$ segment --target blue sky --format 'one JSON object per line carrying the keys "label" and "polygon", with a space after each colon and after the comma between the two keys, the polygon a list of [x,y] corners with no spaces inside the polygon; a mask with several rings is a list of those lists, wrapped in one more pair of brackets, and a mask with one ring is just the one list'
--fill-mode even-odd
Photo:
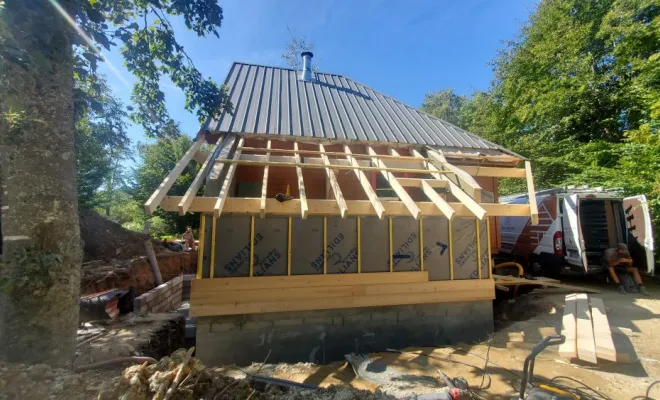
{"label": "blue sky", "polygon": [[[461,94],[487,89],[492,78],[492,69],[488,64],[504,45],[503,41],[513,39],[534,8],[535,2],[527,0],[412,0],[402,1],[380,0],[279,0],[229,0],[219,2],[225,14],[219,37],[200,38],[186,29],[182,21],[172,20],[177,37],[202,73],[222,84],[233,61],[285,66],[280,55],[290,39],[289,29],[315,43],[314,60],[320,71],[342,74],[418,108],[427,92],[450,88]],[[191,136],[201,127],[195,116],[184,110],[185,96],[167,80],[163,86],[171,116],[181,123],[182,131]],[[117,96],[129,105],[133,78],[124,67],[117,48],[106,56],[119,72],[121,79],[104,64],[102,68]],[[141,126],[130,126],[129,135],[133,142],[146,141]]]}

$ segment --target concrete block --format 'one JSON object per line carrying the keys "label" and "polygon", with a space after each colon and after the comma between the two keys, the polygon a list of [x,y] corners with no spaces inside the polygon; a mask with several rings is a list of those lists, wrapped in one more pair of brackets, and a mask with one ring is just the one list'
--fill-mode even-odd
{"label": "concrete block", "polygon": [[182,283],[183,281],[183,275],[178,275],[169,282],[171,282],[175,285],[178,285]]}
{"label": "concrete block", "polygon": [[273,326],[273,321],[251,321],[245,323],[242,328],[247,331],[250,330],[256,330],[265,329]]}
{"label": "concrete block", "polygon": [[322,317],[312,317],[304,318],[304,322],[305,324],[324,325],[333,325],[333,322],[334,318],[332,317],[326,317],[320,316]]}
{"label": "concrete block", "polygon": [[212,332],[212,325],[208,323],[201,323],[198,321],[197,320],[196,327],[196,331],[203,334],[207,334]]}
{"label": "concrete block", "polygon": [[396,323],[397,321],[397,312],[395,311],[390,311],[388,312],[375,312],[371,314],[371,318],[373,321],[377,321],[391,323]]}
{"label": "concrete block", "polygon": [[295,318],[293,319],[289,319],[279,320],[273,321],[273,325],[277,327],[280,326],[288,326],[303,325],[304,321],[303,318]]}
{"label": "concrete block", "polygon": [[348,326],[353,325],[357,325],[366,323],[370,321],[371,319],[371,315],[367,313],[363,314],[349,315],[344,317],[344,325]]}
{"label": "concrete block", "polygon": [[333,325],[336,326],[342,326],[344,323],[344,318],[340,316],[336,317],[333,317]]}
{"label": "concrete block", "polygon": [[185,274],[181,276],[184,282],[188,281],[188,282],[195,279],[196,277],[196,275],[194,274]]}

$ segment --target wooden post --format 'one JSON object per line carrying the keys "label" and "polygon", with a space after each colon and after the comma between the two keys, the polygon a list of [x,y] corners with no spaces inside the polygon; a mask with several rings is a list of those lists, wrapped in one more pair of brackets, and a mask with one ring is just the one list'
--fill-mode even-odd
{"label": "wooden post", "polygon": [[419,226],[419,230],[420,250],[420,270],[424,272],[424,250],[423,223],[423,217],[420,217]]}
{"label": "wooden post", "polygon": [[450,276],[450,280],[454,280],[454,269],[453,248],[453,234],[452,219],[448,219],[448,233],[449,241],[448,245],[449,255]]}
{"label": "wooden post", "polygon": [[357,259],[358,273],[361,273],[361,221],[361,217],[358,216],[356,219],[357,219]]}
{"label": "wooden post", "polygon": [[389,217],[389,246],[390,266],[390,272],[394,271],[393,250],[393,244],[392,231],[393,233],[392,224],[392,217]]}
{"label": "wooden post", "polygon": [[480,232],[480,223],[479,219],[475,219],[476,232],[477,252],[477,257],[478,275],[478,279],[482,279],[482,264],[481,253]]}
{"label": "wooden post", "polygon": [[205,234],[205,220],[206,218],[204,214],[200,214],[200,220],[201,218],[200,224],[199,243],[197,251],[198,251],[197,269],[196,278],[200,280],[203,276],[203,258]]}
{"label": "wooden post", "polygon": [[488,279],[492,279],[492,255],[491,246],[490,225],[490,218],[489,216],[486,220],[487,224],[488,242]]}

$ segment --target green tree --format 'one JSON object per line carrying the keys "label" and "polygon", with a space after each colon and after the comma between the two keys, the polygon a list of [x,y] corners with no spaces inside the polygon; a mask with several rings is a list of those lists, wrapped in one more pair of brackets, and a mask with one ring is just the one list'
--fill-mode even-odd
{"label": "green tree", "polygon": [[[140,162],[136,170],[134,180],[135,186],[131,193],[137,201],[143,204],[159,186],[163,179],[174,167],[186,152],[194,143],[187,135],[177,134],[171,136],[159,138],[154,144],[138,144],[138,151],[140,158]],[[173,235],[183,233],[188,225],[198,228],[199,224],[199,216],[189,213],[183,216],[173,213],[167,213],[161,210],[156,210],[155,215],[164,222],[159,225],[160,234]],[[190,164],[182,173],[173,185],[169,192],[169,194],[183,196],[190,186],[199,169],[199,165]],[[203,193],[203,186],[198,194]]]}
{"label": "green tree", "polygon": [[[287,29],[292,39],[287,44],[284,51],[281,56],[288,67],[297,70],[302,70],[302,62],[301,53],[308,51],[312,52],[315,46],[314,42],[310,42],[303,36],[298,36],[294,31],[287,27]],[[313,64],[312,68],[314,72],[318,71],[316,64]]]}
{"label": "green tree", "polygon": [[426,94],[421,106],[422,111],[426,112],[446,121],[458,126],[463,126],[465,121],[462,121],[464,108],[469,101],[467,97],[455,94],[452,89],[446,89],[440,91]]}
{"label": "green tree", "polygon": [[[222,10],[215,0],[168,0],[152,1],[130,0],[23,0],[6,2],[0,12],[0,156],[4,196],[2,213],[3,261],[0,280],[7,283],[1,292],[0,323],[1,357],[13,361],[70,365],[75,351],[81,257],[76,180],[75,133],[74,103],[87,100],[94,107],[93,100],[75,90],[74,79],[95,79],[96,65],[103,60],[97,46],[108,50],[119,43],[128,69],[137,79],[132,98],[136,106],[130,117],[142,125],[151,136],[172,124],[165,107],[165,97],[158,84],[164,74],[186,93],[186,109],[197,113],[200,120],[219,115],[224,109],[231,110],[227,92],[211,80],[203,78],[174,36],[168,17],[177,16],[199,36],[217,35],[222,19]],[[73,21],[84,34],[78,34],[68,21]]]}

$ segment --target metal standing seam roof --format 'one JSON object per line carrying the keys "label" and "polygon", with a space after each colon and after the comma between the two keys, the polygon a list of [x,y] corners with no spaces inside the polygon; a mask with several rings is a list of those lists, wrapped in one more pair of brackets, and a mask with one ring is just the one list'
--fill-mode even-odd
{"label": "metal standing seam roof", "polygon": [[418,110],[341,75],[324,73],[314,73],[314,80],[310,82],[299,80],[299,71],[292,69],[234,62],[225,81],[234,109],[233,116],[225,111],[218,119],[208,121],[202,129],[216,132],[259,134],[273,134],[314,138],[358,140],[476,149],[490,149],[509,152],[503,148],[438,118]]}

